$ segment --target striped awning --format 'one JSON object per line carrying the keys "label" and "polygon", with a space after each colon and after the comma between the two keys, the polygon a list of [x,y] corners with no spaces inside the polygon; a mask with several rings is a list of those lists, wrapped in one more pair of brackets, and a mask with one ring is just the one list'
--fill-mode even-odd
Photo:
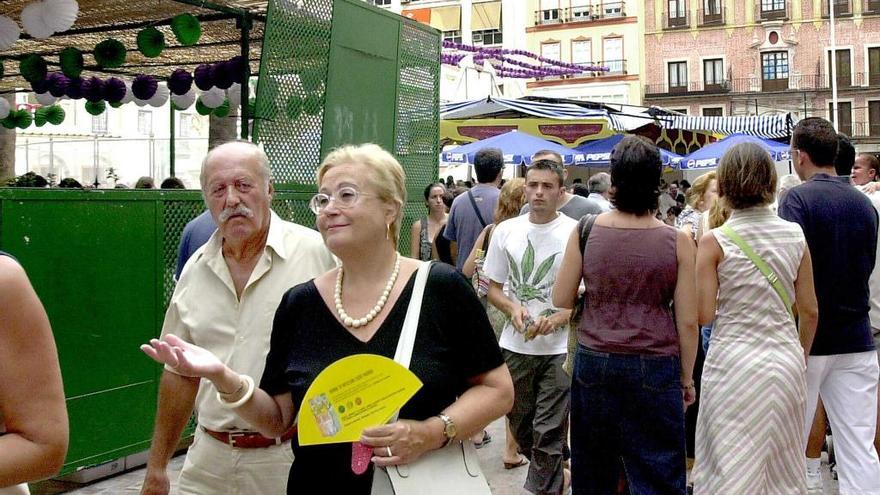
{"label": "striped awning", "polygon": [[790,136],[793,124],[789,114],[779,114],[781,115],[758,116],[713,116],[709,117],[693,116],[657,116],[658,125],[664,128],[688,130],[708,131],[726,135],[740,133],[766,138],[785,138]]}

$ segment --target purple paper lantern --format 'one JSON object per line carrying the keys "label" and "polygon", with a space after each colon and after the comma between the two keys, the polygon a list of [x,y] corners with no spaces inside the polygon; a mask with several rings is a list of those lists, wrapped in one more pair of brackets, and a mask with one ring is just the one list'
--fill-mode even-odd
{"label": "purple paper lantern", "polygon": [[82,86],[84,81],[80,78],[76,77],[74,78],[70,78],[65,94],[70,98],[75,100],[83,98],[83,90]]}
{"label": "purple paper lantern", "polygon": [[49,88],[49,83],[48,79],[38,79],[40,80],[31,81],[31,86],[34,93],[46,93]]}
{"label": "purple paper lantern", "polygon": [[158,87],[158,82],[153,76],[141,74],[134,77],[131,85],[132,93],[136,99],[144,101],[148,100],[154,96]]}
{"label": "purple paper lantern", "polygon": [[52,72],[47,76],[48,85],[48,89],[52,96],[61,97],[65,94],[70,81],[62,72]]}
{"label": "purple paper lantern", "polygon": [[82,94],[85,99],[91,102],[97,102],[103,100],[103,81],[97,77],[93,76],[93,77],[83,80],[82,87]]}
{"label": "purple paper lantern", "polygon": [[103,87],[103,99],[110,103],[116,103],[121,101],[125,97],[127,90],[124,82],[117,78],[113,77],[105,80]]}
{"label": "purple paper lantern", "polygon": [[195,85],[201,90],[206,91],[210,89],[214,86],[214,74],[213,76],[214,68],[209,64],[200,64],[193,73]]}
{"label": "purple paper lantern", "polygon": [[231,65],[227,62],[220,62],[214,65],[213,73],[215,86],[220,89],[227,89],[233,85],[234,74],[231,71]]}
{"label": "purple paper lantern", "polygon": [[184,69],[176,69],[169,77],[167,83],[169,89],[172,94],[180,96],[184,95],[190,91],[193,81],[193,77],[191,73]]}

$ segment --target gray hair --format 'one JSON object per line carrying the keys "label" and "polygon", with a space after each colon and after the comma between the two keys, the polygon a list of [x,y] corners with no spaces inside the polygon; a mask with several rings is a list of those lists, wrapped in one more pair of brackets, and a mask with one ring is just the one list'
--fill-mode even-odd
{"label": "gray hair", "polygon": [[237,146],[243,146],[249,149],[253,154],[257,165],[256,172],[268,189],[271,178],[271,171],[268,157],[261,147],[251,141],[243,140],[231,140],[223,143],[215,147],[208,152],[202,162],[200,174],[200,185],[203,191],[206,187],[207,179],[206,167],[212,157],[217,153],[228,147]]}
{"label": "gray hair", "polygon": [[589,178],[588,185],[590,193],[597,193],[601,194],[607,192],[611,186],[611,175],[605,172],[599,172]]}
{"label": "gray hair", "polygon": [[794,174],[789,174],[782,176],[779,180],[777,190],[777,196],[780,197],[785,192],[801,184],[802,182],[798,176]]}

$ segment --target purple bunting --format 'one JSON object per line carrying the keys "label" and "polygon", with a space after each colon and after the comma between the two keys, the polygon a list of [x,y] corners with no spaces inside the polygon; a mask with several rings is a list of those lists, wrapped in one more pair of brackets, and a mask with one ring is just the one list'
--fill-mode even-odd
{"label": "purple bunting", "polygon": [[184,69],[176,69],[169,77],[167,83],[170,92],[175,95],[181,96],[189,92],[192,86],[193,81],[193,77],[191,73]]}
{"label": "purple bunting", "polygon": [[201,90],[206,91],[210,89],[214,86],[214,75],[213,77],[214,68],[209,64],[200,64],[193,73],[195,85]]}
{"label": "purple bunting", "polygon": [[52,72],[47,76],[48,90],[52,96],[61,97],[65,94],[70,81],[62,72]]}
{"label": "purple bunting", "polygon": [[83,98],[83,90],[82,86],[84,81],[80,78],[76,77],[74,78],[70,78],[65,94],[70,98],[75,100]]}
{"label": "purple bunting", "polygon": [[213,74],[214,84],[217,88],[224,89],[228,89],[233,83],[234,75],[231,70],[231,64],[228,62],[220,62],[213,65]]}
{"label": "purple bunting", "polygon": [[49,88],[49,81],[46,79],[38,79],[40,80],[31,81],[31,86],[34,93],[46,93]]}
{"label": "purple bunting", "polygon": [[232,79],[234,83],[243,84],[244,82],[244,74],[245,64],[244,60],[241,56],[231,57],[227,63],[229,72],[232,74]]}

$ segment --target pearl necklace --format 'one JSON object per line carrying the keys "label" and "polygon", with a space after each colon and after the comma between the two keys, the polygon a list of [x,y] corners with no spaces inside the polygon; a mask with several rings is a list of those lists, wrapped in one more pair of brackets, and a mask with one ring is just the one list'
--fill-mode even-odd
{"label": "pearl necklace", "polygon": [[385,305],[398,276],[400,267],[400,254],[397,253],[394,267],[390,277],[386,284],[382,294],[376,304],[363,318],[355,319],[349,316],[344,309],[342,303],[342,293],[343,267],[339,268],[336,279],[334,295],[336,310],[339,317],[346,326],[354,328],[358,328],[366,325],[374,319],[382,310]]}

